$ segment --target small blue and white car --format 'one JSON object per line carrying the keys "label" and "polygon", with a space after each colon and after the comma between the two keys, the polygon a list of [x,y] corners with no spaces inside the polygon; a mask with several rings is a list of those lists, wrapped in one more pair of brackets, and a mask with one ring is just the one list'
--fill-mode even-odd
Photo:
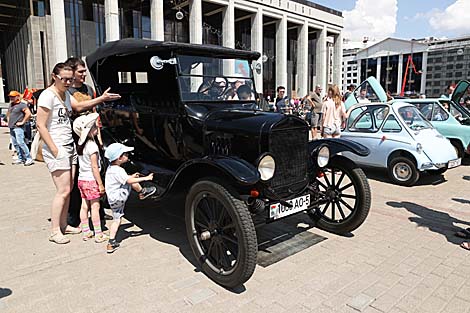
{"label": "small blue and white car", "polygon": [[449,140],[444,137],[430,124],[416,107],[404,102],[395,102],[393,103],[371,103],[357,104],[351,107],[349,116],[342,134],[342,138],[357,142],[369,148],[371,153],[364,157],[347,153],[343,154],[361,166],[386,168],[392,181],[398,185],[412,186],[418,181],[421,172],[427,171],[432,174],[443,174],[447,169],[459,166],[461,162]]}

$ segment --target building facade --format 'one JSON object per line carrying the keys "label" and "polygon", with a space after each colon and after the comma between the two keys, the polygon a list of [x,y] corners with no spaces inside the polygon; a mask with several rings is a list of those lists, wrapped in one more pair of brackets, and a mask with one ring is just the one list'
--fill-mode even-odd
{"label": "building facade", "polygon": [[376,77],[380,82],[383,88],[393,94],[401,94],[410,95],[425,94],[429,97],[437,97],[444,93],[447,86],[454,84],[463,79],[470,79],[470,37],[461,37],[443,40],[425,39],[407,40],[388,38],[363,49],[350,49],[343,51],[343,89],[351,83],[358,84],[370,76]]}
{"label": "building facade", "polygon": [[1,51],[1,62],[7,89],[42,88],[47,86],[51,70],[55,63],[63,61],[70,56],[84,57],[106,42],[130,37],[147,39],[217,45],[261,52],[262,74],[255,73],[256,91],[274,97],[276,86],[285,86],[289,94],[294,91],[302,97],[318,83],[325,89],[328,83],[341,84],[342,35],[343,19],[341,13],[305,0],[130,0],[53,0],[39,1],[35,0],[25,21]]}

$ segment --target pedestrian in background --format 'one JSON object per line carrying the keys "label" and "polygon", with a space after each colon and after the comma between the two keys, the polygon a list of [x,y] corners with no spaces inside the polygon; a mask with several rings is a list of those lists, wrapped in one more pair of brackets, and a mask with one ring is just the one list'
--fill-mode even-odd
{"label": "pedestrian in background", "polygon": [[106,194],[113,213],[113,223],[111,223],[109,241],[107,247],[107,253],[113,253],[120,245],[116,239],[116,235],[124,215],[124,210],[125,204],[129,196],[131,188],[138,192],[141,200],[145,199],[156,192],[156,187],[141,187],[140,182],[153,180],[153,173],[143,177],[136,173],[132,175],[128,175],[122,167],[129,159],[127,153],[134,150],[134,147],[129,147],[119,143],[112,143],[105,151],[105,156],[111,164],[106,171],[105,182]]}
{"label": "pedestrian in background", "polygon": [[347,114],[338,86],[334,85],[335,86],[330,86],[327,93],[328,97],[323,106],[323,116],[321,125],[323,130],[322,133],[325,138],[336,138],[340,137],[341,132],[341,128],[343,120],[347,118]]}
{"label": "pedestrian in background", "polygon": [[321,127],[320,121],[322,120],[323,112],[322,114],[323,101],[321,95],[322,89],[320,85],[316,85],[314,93],[311,94],[311,99],[314,105],[312,118],[311,122],[311,126],[314,132],[313,137],[314,135],[314,139],[316,139],[318,135],[318,127]]}
{"label": "pedestrian in background", "polygon": [[351,95],[356,87],[354,84],[350,84],[347,88],[346,92],[344,94],[343,98],[343,102],[345,102],[349,96],[350,95]]}
{"label": "pedestrian in background", "polygon": [[[99,212],[100,208],[100,197],[105,194],[105,188],[100,175],[101,166],[99,150],[97,143],[95,142],[95,138],[98,133],[98,129],[96,122],[99,116],[98,113],[92,113],[87,115],[83,115],[77,118],[73,123],[73,129],[76,135],[79,137],[77,145],[77,151],[79,162],[78,187],[80,191],[82,200],[80,215],[80,225],[82,233],[82,239],[85,241],[95,236],[95,242],[100,243],[108,240],[107,236],[102,233],[100,216]],[[90,229],[88,215],[91,210],[91,218],[93,225],[94,234]]]}
{"label": "pedestrian in background", "polygon": [[285,92],[286,91],[284,86],[278,86],[276,90],[277,90],[277,97],[275,101],[275,107],[277,112],[280,113],[288,113],[290,101]]}
{"label": "pedestrian in background", "polygon": [[26,166],[32,165],[34,163],[32,158],[28,147],[25,141],[25,130],[26,124],[29,120],[31,116],[31,111],[29,110],[27,102],[21,100],[21,94],[17,91],[12,90],[8,95],[10,99],[10,105],[7,114],[8,126],[10,131],[10,135],[11,141],[17,153],[18,159],[12,162],[14,164],[23,164]]}

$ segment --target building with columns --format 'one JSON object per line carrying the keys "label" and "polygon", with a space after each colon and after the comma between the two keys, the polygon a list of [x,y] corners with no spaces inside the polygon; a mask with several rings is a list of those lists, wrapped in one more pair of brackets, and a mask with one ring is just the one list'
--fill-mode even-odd
{"label": "building with columns", "polygon": [[362,49],[347,49],[343,51],[343,88],[352,83],[357,85],[370,76],[376,77],[380,82],[383,88],[394,94],[400,94],[402,90],[408,94],[425,94],[429,97],[437,97],[444,93],[447,86],[454,84],[463,79],[470,79],[470,37],[449,38],[442,40],[437,40],[433,38],[408,40],[388,38]]}
{"label": "building with columns", "polygon": [[[70,56],[85,56],[105,42],[131,37],[158,40],[218,45],[261,52],[262,74],[255,74],[256,89],[266,96],[274,97],[276,86],[285,86],[289,94],[294,91],[302,97],[318,83],[324,90],[329,82],[341,85],[342,39],[343,18],[341,12],[304,0],[81,0],[0,0],[0,32],[4,43],[0,46],[1,68],[6,84],[5,89],[43,88],[47,86],[51,70],[55,63],[63,61]],[[9,15],[15,22],[14,27],[7,25]]]}

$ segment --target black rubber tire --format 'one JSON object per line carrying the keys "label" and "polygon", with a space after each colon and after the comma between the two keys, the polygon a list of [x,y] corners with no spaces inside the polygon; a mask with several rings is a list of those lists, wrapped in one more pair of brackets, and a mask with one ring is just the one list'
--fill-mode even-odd
{"label": "black rubber tire", "polygon": [[[411,186],[415,184],[419,179],[420,175],[418,171],[414,162],[408,158],[399,156],[392,159],[388,167],[388,174],[393,183],[400,185],[407,186]],[[402,178],[397,177],[395,171],[397,171],[396,166],[401,166],[399,165],[403,166],[406,171],[410,171],[408,177]]]}
{"label": "black rubber tire", "polygon": [[371,193],[369,184],[367,178],[362,170],[358,167],[350,160],[342,157],[338,157],[331,159],[326,168],[339,170],[346,174],[353,185],[355,193],[357,197],[353,210],[344,220],[338,221],[334,221],[324,216],[321,212],[322,207],[307,211],[310,217],[315,222],[317,227],[329,232],[339,234],[346,234],[353,231],[363,224],[369,213],[371,204]]}
{"label": "black rubber tire", "polygon": [[457,154],[458,159],[459,158],[463,158],[465,156],[465,152],[464,149],[459,141],[453,140],[451,140],[451,144],[452,144]]}
{"label": "black rubber tire", "polygon": [[[257,258],[257,239],[254,225],[250,214],[247,207],[244,202],[236,198],[215,178],[205,178],[195,183],[191,188],[186,198],[185,211],[185,217],[186,229],[189,242],[194,255],[203,272],[210,278],[218,284],[228,288],[234,288],[242,285],[251,277],[255,270]],[[231,273],[224,273],[218,272],[214,269],[215,265],[211,263],[210,256],[205,255],[204,246],[195,225],[194,213],[199,202],[204,195],[214,198],[221,203],[234,223],[238,245],[237,256],[235,264]]]}

